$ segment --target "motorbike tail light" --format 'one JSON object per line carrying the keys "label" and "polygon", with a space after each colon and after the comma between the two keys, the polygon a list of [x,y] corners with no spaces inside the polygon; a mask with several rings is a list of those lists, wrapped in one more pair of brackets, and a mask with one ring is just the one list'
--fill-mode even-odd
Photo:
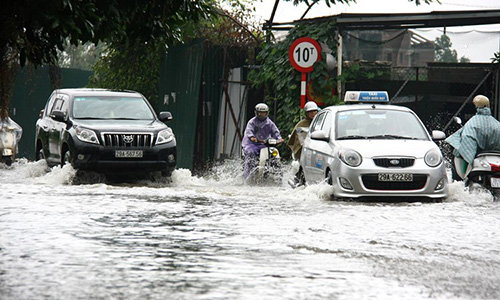
{"label": "motorbike tail light", "polygon": [[492,164],[490,164],[491,168],[491,171],[497,173],[497,172],[500,173],[500,165]]}

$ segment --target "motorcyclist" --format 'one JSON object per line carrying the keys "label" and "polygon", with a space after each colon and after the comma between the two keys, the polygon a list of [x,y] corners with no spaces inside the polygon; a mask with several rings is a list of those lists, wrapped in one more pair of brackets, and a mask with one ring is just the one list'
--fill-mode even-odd
{"label": "motorcyclist", "polygon": [[[291,135],[288,141],[287,145],[292,151],[292,155],[293,159],[297,161],[300,160],[300,156],[301,154],[303,141],[307,133],[304,129],[308,129],[313,119],[319,111],[317,104],[313,101],[308,101],[305,105],[303,109],[304,114],[304,118],[299,121],[295,126]],[[297,172],[294,177],[294,179],[289,181],[289,184],[294,188],[301,184],[297,167]]]}
{"label": "motorcyclist", "polygon": [[[23,131],[22,127],[9,117],[7,116],[2,117],[4,118],[0,118],[0,160],[10,165],[15,156],[18,151],[18,144],[22,136]],[[9,135],[13,135],[12,138],[8,138]]]}
{"label": "motorcyclist", "polygon": [[454,170],[461,178],[466,174],[467,164],[471,165],[477,154],[484,151],[500,151],[500,122],[491,115],[490,104],[489,99],[483,95],[478,95],[474,97],[473,102],[477,110],[476,114],[471,118],[467,122],[464,126],[445,140],[448,143],[454,148],[453,153],[455,157]]}
{"label": "motorcyclist", "polygon": [[260,150],[265,147],[264,141],[270,138],[276,139],[278,144],[282,143],[284,141],[281,136],[279,130],[273,121],[268,117],[269,111],[269,107],[263,103],[258,103],[255,107],[255,116],[248,121],[244,134],[242,145],[245,156],[244,167],[244,178],[247,179],[255,165],[260,154]]}

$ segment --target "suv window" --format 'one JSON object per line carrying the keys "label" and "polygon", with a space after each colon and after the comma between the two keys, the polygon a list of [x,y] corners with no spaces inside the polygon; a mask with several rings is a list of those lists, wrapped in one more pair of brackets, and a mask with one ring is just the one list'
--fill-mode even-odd
{"label": "suv window", "polygon": [[66,101],[62,98],[57,98],[54,103],[53,108],[52,106],[51,112],[56,111],[68,112],[67,111],[67,101]]}

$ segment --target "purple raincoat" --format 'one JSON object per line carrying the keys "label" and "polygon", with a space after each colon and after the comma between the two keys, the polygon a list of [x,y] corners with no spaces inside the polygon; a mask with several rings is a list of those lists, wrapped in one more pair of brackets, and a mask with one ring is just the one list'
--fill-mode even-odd
{"label": "purple raincoat", "polygon": [[260,120],[258,117],[254,117],[248,121],[244,134],[242,144],[243,150],[245,154],[244,177],[247,178],[251,170],[256,158],[260,155],[260,150],[266,146],[261,143],[255,143],[250,140],[250,137],[254,136],[259,140],[265,140],[269,138],[273,138],[279,140],[282,138],[279,130],[275,124],[269,117],[264,120]]}

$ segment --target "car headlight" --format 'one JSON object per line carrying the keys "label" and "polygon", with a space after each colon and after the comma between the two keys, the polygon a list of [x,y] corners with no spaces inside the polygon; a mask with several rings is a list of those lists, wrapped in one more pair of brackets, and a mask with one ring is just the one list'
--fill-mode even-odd
{"label": "car headlight", "polygon": [[173,140],[174,139],[174,135],[172,129],[170,128],[166,128],[168,129],[163,130],[158,133],[157,141],[156,144],[161,144],[169,142]]}
{"label": "car headlight", "polygon": [[97,144],[99,144],[99,142],[97,136],[95,132],[91,130],[79,127],[76,127],[75,130],[77,138],[82,141],[85,142]]}
{"label": "car headlight", "polygon": [[442,157],[441,153],[437,150],[434,149],[429,151],[425,154],[424,160],[427,165],[431,167],[435,167],[439,165],[442,161]]}
{"label": "car headlight", "polygon": [[339,153],[340,159],[346,164],[352,167],[356,167],[360,165],[362,162],[362,158],[360,154],[356,151],[349,149],[345,149],[347,150],[341,150]]}

